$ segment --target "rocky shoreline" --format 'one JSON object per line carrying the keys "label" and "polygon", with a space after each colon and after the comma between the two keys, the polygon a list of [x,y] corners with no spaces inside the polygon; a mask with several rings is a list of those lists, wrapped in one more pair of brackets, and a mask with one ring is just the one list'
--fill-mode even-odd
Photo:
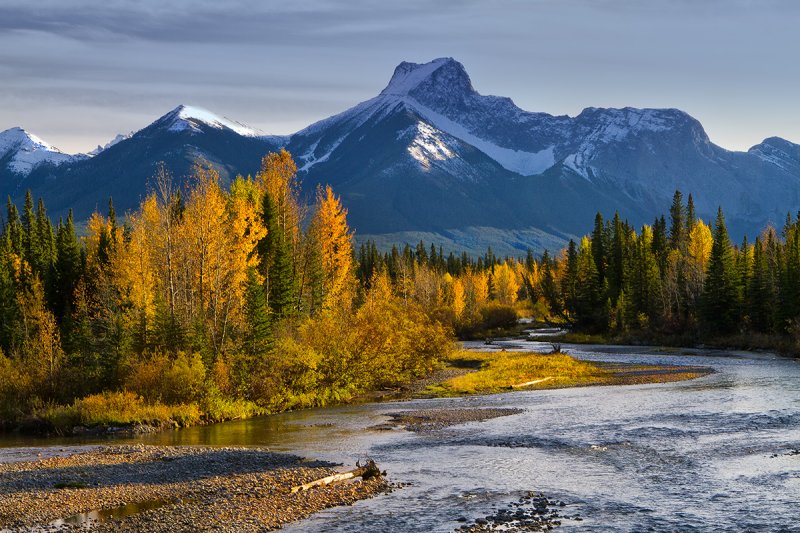
{"label": "rocky shoreline", "polygon": [[403,411],[387,414],[392,419],[371,429],[385,430],[399,428],[418,433],[431,433],[455,425],[471,422],[479,422],[499,417],[522,413],[523,409],[513,408],[441,408],[439,409],[419,409],[411,411]]}
{"label": "rocky shoreline", "polygon": [[43,460],[0,464],[0,531],[60,531],[90,527],[98,531],[138,531],[145,532],[214,530],[231,532],[272,530],[326,508],[353,503],[392,490],[383,478],[330,485],[292,494],[291,487],[338,472],[331,463],[303,461],[300,457],[254,448],[173,447],[135,445],[131,446],[107,446],[67,456],[50,457]]}

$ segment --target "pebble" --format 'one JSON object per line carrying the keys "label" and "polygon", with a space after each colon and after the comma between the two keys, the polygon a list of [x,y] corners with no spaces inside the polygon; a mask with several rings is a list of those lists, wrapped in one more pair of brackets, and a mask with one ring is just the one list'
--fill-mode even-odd
{"label": "pebble", "polygon": [[19,531],[60,531],[79,526],[52,525],[55,521],[91,511],[115,509],[130,503],[162,502],[160,506],[127,516],[92,523],[92,530],[105,531],[177,532],[204,529],[237,532],[272,530],[326,508],[353,503],[391,490],[391,486],[381,478],[331,485],[291,494],[291,487],[335,473],[331,463],[301,461],[300,457],[254,448],[179,447],[132,445],[102,447],[96,450],[34,461],[0,464],[0,530]]}

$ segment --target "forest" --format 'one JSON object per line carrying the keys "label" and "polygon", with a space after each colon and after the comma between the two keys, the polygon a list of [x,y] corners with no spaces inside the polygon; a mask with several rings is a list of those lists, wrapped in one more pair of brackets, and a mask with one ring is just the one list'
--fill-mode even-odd
{"label": "forest", "polygon": [[0,235],[0,425],[48,431],[113,424],[194,424],[347,401],[374,390],[400,387],[435,370],[453,351],[456,338],[477,338],[513,327],[519,316],[530,316],[540,323],[565,325],[578,332],[625,340],[660,339],[683,344],[753,335],[791,347],[800,334],[800,222],[789,217],[780,232],[770,226],[752,243],[731,244],[721,208],[712,227],[695,217],[692,199],[677,192],[668,214],[637,230],[617,216],[606,222],[598,213],[593,232],[555,255],[498,258],[490,250],[478,259],[421,243],[381,252],[369,241],[356,249],[343,204],[330,187],[318,188],[312,202],[303,201],[295,163],[287,151],[265,155],[256,177],[238,177],[226,188],[212,166],[198,161],[189,179],[177,181],[162,164],[153,178],[149,193],[136,211],[118,217],[110,200],[106,214],[94,213],[79,237],[72,216],[53,224],[41,199],[35,204],[29,193],[20,211],[9,200]]}

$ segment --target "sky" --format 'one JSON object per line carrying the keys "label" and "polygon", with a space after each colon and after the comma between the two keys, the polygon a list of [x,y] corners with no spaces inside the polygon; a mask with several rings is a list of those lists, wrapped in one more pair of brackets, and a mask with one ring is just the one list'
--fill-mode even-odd
{"label": "sky", "polygon": [[789,0],[499,0],[405,1],[237,0],[103,0],[0,0],[0,130],[19,125],[66,152],[85,152],[121,133],[139,130],[180,104],[196,105],[273,134],[288,134],[378,94],[400,61],[426,62],[438,57],[453,57],[464,64],[478,93],[509,96],[522,109],[575,116],[585,107],[637,107],[680,108],[701,121],[713,142],[731,150],[744,150],[772,135],[800,143],[798,36],[800,2]]}

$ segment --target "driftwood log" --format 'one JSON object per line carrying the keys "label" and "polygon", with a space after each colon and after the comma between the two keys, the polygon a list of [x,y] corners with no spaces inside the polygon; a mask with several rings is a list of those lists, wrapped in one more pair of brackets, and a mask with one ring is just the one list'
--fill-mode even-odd
{"label": "driftwood log", "polygon": [[375,477],[381,476],[380,470],[373,460],[369,460],[363,467],[358,463],[356,464],[357,468],[347,472],[336,474],[312,481],[298,486],[292,487],[291,493],[295,493],[307,490],[317,486],[321,486],[348,480],[359,477],[365,480]]}

